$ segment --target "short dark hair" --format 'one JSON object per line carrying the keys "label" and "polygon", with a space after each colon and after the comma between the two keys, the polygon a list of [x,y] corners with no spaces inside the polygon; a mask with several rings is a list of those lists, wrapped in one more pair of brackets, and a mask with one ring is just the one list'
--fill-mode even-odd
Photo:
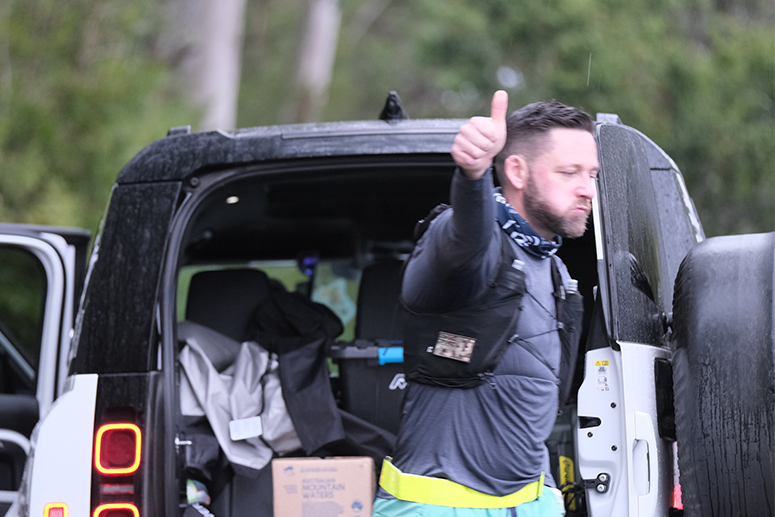
{"label": "short dark hair", "polygon": [[511,155],[516,154],[522,155],[529,162],[543,151],[543,144],[542,139],[551,129],[558,128],[580,129],[594,134],[595,123],[589,114],[574,107],[568,106],[555,100],[538,102],[529,104],[511,113],[506,119],[507,131],[507,136],[504,148],[496,157],[495,161],[496,169],[499,179],[503,183],[501,176],[506,158]]}

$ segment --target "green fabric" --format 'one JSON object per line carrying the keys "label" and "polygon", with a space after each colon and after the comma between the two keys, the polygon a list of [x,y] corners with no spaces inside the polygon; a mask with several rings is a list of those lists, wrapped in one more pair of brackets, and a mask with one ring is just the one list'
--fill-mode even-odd
{"label": "green fabric", "polygon": [[522,504],[514,508],[492,509],[462,508],[455,508],[423,504],[393,499],[385,499],[377,498],[374,504],[372,517],[560,517],[565,513],[552,490],[546,489],[541,497],[533,501]]}

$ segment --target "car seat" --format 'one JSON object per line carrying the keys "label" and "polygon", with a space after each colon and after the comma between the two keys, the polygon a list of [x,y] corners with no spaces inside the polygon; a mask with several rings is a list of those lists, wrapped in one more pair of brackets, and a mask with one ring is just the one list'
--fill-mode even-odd
{"label": "car seat", "polygon": [[[270,281],[266,274],[256,269],[240,268],[236,269],[209,270],[198,272],[192,277],[188,293],[186,309],[186,320],[205,326],[240,342],[253,339],[255,330],[251,320],[258,305],[269,297]],[[213,479],[210,485],[212,500],[211,510],[220,517],[245,515],[250,512],[260,516],[272,516],[272,481],[270,464],[261,471],[258,477],[240,475],[221,470],[220,477]]]}
{"label": "car seat", "polygon": [[354,346],[341,347],[333,354],[339,365],[342,408],[359,418],[395,434],[398,430],[404,390],[406,386],[403,369],[402,326],[399,300],[402,262],[394,259],[375,263],[365,268],[362,273],[357,304]]}
{"label": "car seat", "polygon": [[357,306],[355,334],[356,339],[399,341],[402,339],[402,327],[400,319],[399,300],[401,285],[401,269],[403,262],[399,260],[390,260],[375,263],[363,269],[359,288]]}
{"label": "car seat", "polygon": [[251,318],[257,306],[269,296],[269,280],[266,274],[256,269],[221,269],[223,270],[202,271],[194,275],[190,284],[186,309],[186,320],[206,326],[240,342],[254,338],[254,328],[251,322]]}

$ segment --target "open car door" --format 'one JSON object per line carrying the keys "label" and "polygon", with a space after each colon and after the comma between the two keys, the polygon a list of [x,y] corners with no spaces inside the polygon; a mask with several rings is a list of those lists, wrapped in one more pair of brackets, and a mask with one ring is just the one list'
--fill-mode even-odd
{"label": "open car door", "polygon": [[585,481],[588,514],[592,517],[613,517],[623,515],[635,517],[667,516],[673,506],[672,496],[678,479],[674,461],[675,430],[672,409],[671,353],[667,338],[672,308],[673,285],[680,262],[692,246],[703,238],[702,230],[680,174],[671,159],[642,133],[620,124],[616,116],[599,116],[596,134],[601,168],[597,196],[593,203],[599,284],[586,350],[584,380],[578,392],[578,416],[577,443],[579,472]]}
{"label": "open car door", "polygon": [[63,391],[68,370],[69,346],[75,311],[82,287],[90,233],[86,230],[0,223],[0,516],[5,514],[16,496],[29,448],[29,440],[34,426]]}

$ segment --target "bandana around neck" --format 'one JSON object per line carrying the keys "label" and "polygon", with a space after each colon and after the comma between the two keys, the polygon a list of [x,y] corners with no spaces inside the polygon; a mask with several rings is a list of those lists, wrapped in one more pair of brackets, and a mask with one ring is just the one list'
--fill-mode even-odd
{"label": "bandana around neck", "polygon": [[562,243],[562,238],[558,235],[555,240],[549,241],[538,235],[507,201],[501,193],[501,189],[497,188],[494,193],[494,197],[497,204],[497,219],[504,231],[521,247],[533,255],[542,258],[547,258],[556,253]]}

